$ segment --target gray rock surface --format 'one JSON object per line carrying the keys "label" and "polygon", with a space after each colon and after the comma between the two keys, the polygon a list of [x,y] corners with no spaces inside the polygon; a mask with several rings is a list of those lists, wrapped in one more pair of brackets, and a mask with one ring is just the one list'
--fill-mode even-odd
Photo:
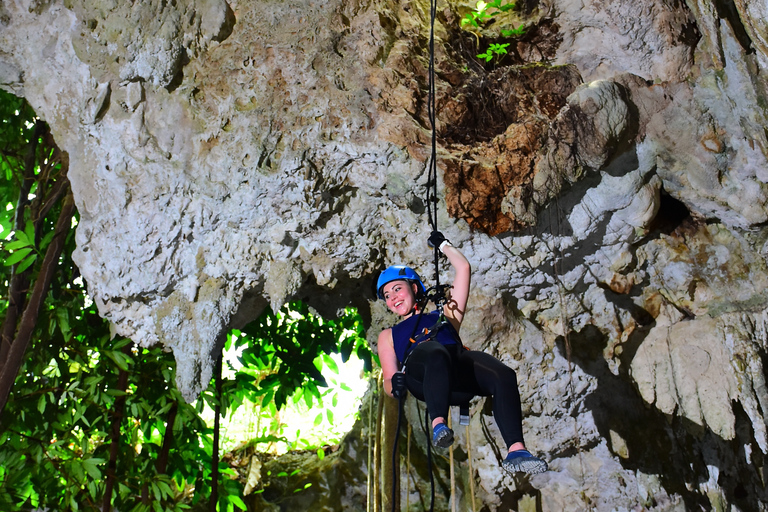
{"label": "gray rock surface", "polygon": [[[594,1],[544,0],[527,2],[502,22],[527,27],[505,61],[483,65],[473,56],[498,33],[490,27],[473,36],[458,28],[469,2],[441,3],[436,36],[441,228],[474,264],[472,306],[462,331],[467,345],[492,352],[519,372],[528,446],[550,460],[552,472],[514,481],[498,470],[499,436],[478,402],[471,431],[478,496],[490,510],[673,510],[694,509],[767,510],[768,502],[761,476],[768,447],[764,412],[768,406],[764,364],[768,335],[766,79],[765,7],[762,2]],[[76,260],[102,315],[122,334],[145,346],[161,342],[177,356],[179,389],[192,400],[207,380],[224,332],[257,316],[262,308],[299,297],[327,316],[352,303],[370,320],[371,338],[392,320],[371,292],[377,269],[398,261],[431,276],[423,199],[429,138],[426,110],[426,2],[348,0],[117,2],[113,0],[11,1],[0,3],[0,87],[25,97],[49,124],[59,145],[69,153],[71,179],[80,215]]]}

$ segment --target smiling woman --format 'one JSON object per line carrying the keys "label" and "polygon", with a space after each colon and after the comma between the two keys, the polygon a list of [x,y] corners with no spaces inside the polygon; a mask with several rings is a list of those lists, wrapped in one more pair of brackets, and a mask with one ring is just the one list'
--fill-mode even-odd
{"label": "smiling woman", "polygon": [[426,402],[433,428],[432,443],[440,449],[453,445],[454,433],[446,424],[449,406],[462,404],[474,396],[493,396],[494,416],[509,451],[501,466],[510,473],[521,472],[531,474],[544,472],[548,469],[547,463],[528,452],[523,441],[521,405],[515,372],[495,358],[482,352],[469,350],[464,347],[459,336],[459,330],[466,311],[471,275],[470,263],[459,250],[452,246],[439,231],[433,231],[428,241],[430,247],[437,247],[447,257],[454,269],[455,275],[450,295],[437,311],[425,315],[425,287],[414,270],[403,266],[388,267],[379,277],[377,285],[379,297],[385,300],[388,308],[404,320],[383,332],[378,337],[378,348],[383,374],[385,392],[401,400],[409,390],[417,399]]}

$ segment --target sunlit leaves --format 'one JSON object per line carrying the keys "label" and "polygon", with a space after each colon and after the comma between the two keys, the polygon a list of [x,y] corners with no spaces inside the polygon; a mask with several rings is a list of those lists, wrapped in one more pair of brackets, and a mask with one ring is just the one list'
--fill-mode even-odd
{"label": "sunlit leaves", "polygon": [[[503,3],[505,0],[493,0],[490,2],[485,2],[481,0],[476,3],[475,9],[468,12],[461,20],[460,25],[467,30],[480,29],[485,26],[490,26],[495,17],[499,15],[513,10],[516,6],[515,2]],[[507,48],[511,43],[491,43],[485,52],[480,53],[475,56],[488,62],[497,57],[497,61],[501,60],[503,56],[508,54]],[[521,25],[512,29],[501,29],[500,32],[503,37],[508,38],[512,38],[522,36],[525,32],[525,26]],[[479,37],[476,32],[472,32],[478,37],[478,47],[479,45]]]}
{"label": "sunlit leaves", "polygon": [[486,62],[490,62],[494,56],[500,56],[504,55],[508,53],[506,49],[509,45],[509,43],[505,43],[503,44],[491,44],[486,52],[481,54],[476,55],[478,58],[482,58],[486,60]]}
{"label": "sunlit leaves", "polygon": [[334,373],[338,373],[338,366],[328,354],[341,352],[343,360],[347,360],[354,349],[370,369],[372,355],[361,335],[363,331],[359,317],[353,310],[346,310],[338,320],[330,321],[312,313],[303,302],[293,302],[275,313],[268,309],[255,321],[242,329],[234,342],[235,347],[244,347],[239,359],[243,366],[242,372],[254,378],[243,391],[256,403],[265,403],[273,399],[278,409],[300,388],[304,388],[303,396],[310,408],[314,398],[321,403],[321,395],[318,389],[328,385],[321,372],[325,366]]}
{"label": "sunlit leaves", "polygon": [[[477,2],[474,10],[468,12],[461,20],[461,26],[464,27],[468,25],[477,28],[482,24],[493,18],[495,14],[501,13],[513,10],[515,7],[515,3],[513,2],[502,4],[502,0],[494,0],[488,3],[481,0]],[[492,8],[497,12],[491,12]]]}

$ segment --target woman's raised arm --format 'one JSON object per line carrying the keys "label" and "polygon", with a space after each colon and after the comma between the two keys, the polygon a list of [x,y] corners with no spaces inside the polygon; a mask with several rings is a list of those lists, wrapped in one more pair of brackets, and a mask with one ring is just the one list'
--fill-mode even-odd
{"label": "woman's raised arm", "polygon": [[455,271],[455,275],[452,288],[449,294],[449,299],[444,309],[444,314],[451,322],[456,330],[458,331],[463,320],[468,301],[471,278],[471,266],[469,262],[466,258],[459,250],[448,243],[441,245],[441,251],[445,254]]}

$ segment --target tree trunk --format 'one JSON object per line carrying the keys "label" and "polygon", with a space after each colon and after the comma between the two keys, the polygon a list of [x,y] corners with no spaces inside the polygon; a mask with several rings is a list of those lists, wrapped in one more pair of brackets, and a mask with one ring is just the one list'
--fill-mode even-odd
{"label": "tree trunk", "polygon": [[382,491],[381,487],[382,449],[383,434],[384,402],[388,397],[383,390],[383,382],[381,374],[377,382],[379,392],[378,394],[379,398],[377,410],[376,429],[374,452],[374,470],[373,481],[374,485],[373,492],[374,499],[373,508],[373,512],[382,512]]}
{"label": "tree trunk", "polygon": [[222,395],[221,391],[222,363],[223,355],[220,355],[217,361],[215,369],[215,394],[216,398],[214,432],[212,452],[211,492],[209,506],[210,504],[210,512],[216,512],[216,507],[218,502],[219,466],[219,440],[220,424],[221,402]]}
{"label": "tree trunk", "polygon": [[399,401],[382,392],[382,398],[384,402],[382,420],[381,447],[381,512],[400,511],[400,487],[399,482],[400,476],[399,453],[395,457],[395,462],[393,466],[393,454],[395,447],[395,443],[399,434],[397,428],[399,409]]}
{"label": "tree trunk", "polygon": [[174,434],[173,433],[173,427],[178,411],[178,403],[174,403],[169,412],[166,424],[166,429],[160,453],[156,462],[156,469],[158,474],[163,474],[166,472],[168,463],[170,450],[173,445]]}
{"label": "tree trunk", "polygon": [[[18,265],[14,265],[9,285],[9,302],[2,328],[0,335],[0,375],[4,371],[4,367],[11,349],[19,317],[22,313],[29,283],[28,276],[30,269],[18,274],[14,271]],[[28,144],[24,162],[23,180],[20,188],[15,215],[14,226],[15,231],[25,231],[25,221],[24,210],[29,203],[29,194],[35,179],[36,158],[38,141],[46,128],[45,122],[38,121]]]}
{"label": "tree trunk", "polygon": [[[112,419],[110,434],[110,456],[107,468],[107,476],[102,506],[102,512],[110,512],[113,490],[116,479],[116,470],[121,426],[125,407],[126,397],[124,394],[116,398]],[[125,392],[128,386],[129,371],[120,369],[117,386],[118,391]],[[123,348],[123,352],[127,355],[131,353],[132,344],[128,344]]]}
{"label": "tree trunk", "polygon": [[71,191],[69,191],[63,201],[62,209],[55,229],[55,233],[46,253],[38,276],[28,302],[27,306],[24,310],[16,337],[11,345],[5,362],[0,373],[0,415],[6,404],[15,379],[24,361],[24,356],[30,341],[42,305],[54,274],[58,268],[59,259],[65,244],[66,236],[71,226],[71,220],[76,208]]}

